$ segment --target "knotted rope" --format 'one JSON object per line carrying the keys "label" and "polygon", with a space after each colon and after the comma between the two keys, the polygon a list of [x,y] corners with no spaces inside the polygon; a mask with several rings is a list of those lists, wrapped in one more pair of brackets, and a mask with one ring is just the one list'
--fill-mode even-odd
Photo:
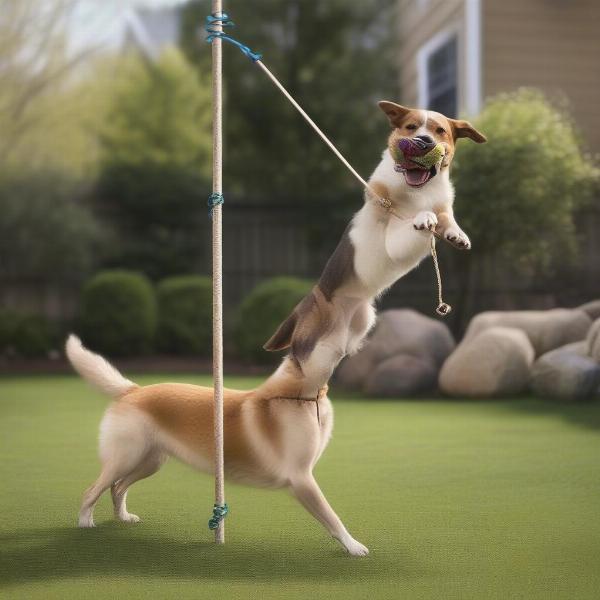
{"label": "knotted rope", "polygon": [[213,507],[213,513],[212,517],[208,520],[208,526],[210,530],[214,530],[218,528],[221,522],[228,513],[229,509],[227,503],[220,505],[215,503]]}

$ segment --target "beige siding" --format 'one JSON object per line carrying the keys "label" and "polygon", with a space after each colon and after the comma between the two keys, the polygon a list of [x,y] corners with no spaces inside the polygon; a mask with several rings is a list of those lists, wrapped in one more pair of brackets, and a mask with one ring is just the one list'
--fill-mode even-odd
{"label": "beige siding", "polygon": [[564,95],[570,103],[574,117],[593,151],[600,151],[600,22],[600,2],[596,0],[484,0],[482,4],[483,80],[484,95],[489,96],[523,86],[536,86],[552,96]]}
{"label": "beige siding", "polygon": [[[464,76],[464,17],[463,0],[400,0],[399,26],[400,30],[401,47],[399,59],[401,102],[409,106],[418,106],[418,87],[417,56],[420,48],[439,32],[453,25],[457,26],[459,30],[458,50],[459,74],[459,80]],[[465,87],[459,84],[459,107],[463,104],[461,95]]]}

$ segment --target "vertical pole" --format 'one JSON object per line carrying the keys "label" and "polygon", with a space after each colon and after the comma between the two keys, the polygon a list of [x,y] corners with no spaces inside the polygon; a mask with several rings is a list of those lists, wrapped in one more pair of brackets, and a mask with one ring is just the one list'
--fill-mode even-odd
{"label": "vertical pole", "polygon": [[[222,506],[225,502],[224,491],[223,407],[223,343],[222,320],[222,204],[213,207],[212,212],[213,320],[213,375],[214,397],[214,433],[215,503]],[[222,193],[222,40],[217,37],[212,42],[213,135],[213,193]],[[215,532],[215,543],[224,544],[224,522],[222,518]],[[222,0],[212,0],[212,14],[217,15],[222,13]],[[223,29],[218,22],[213,25],[218,30]]]}

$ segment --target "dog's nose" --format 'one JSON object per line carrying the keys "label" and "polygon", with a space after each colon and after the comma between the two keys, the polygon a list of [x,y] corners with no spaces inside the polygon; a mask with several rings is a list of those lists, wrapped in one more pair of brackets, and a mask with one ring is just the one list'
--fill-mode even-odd
{"label": "dog's nose", "polygon": [[420,136],[415,136],[416,139],[420,139],[422,141],[427,144],[431,144],[434,141],[432,137],[428,135],[418,135]]}

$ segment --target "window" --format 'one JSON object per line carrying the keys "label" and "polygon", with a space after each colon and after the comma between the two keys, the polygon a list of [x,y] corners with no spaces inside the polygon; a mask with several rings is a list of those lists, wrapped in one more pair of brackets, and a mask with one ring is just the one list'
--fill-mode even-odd
{"label": "window", "polygon": [[450,117],[456,117],[458,112],[457,89],[457,37],[453,36],[430,53],[426,60],[426,90],[427,108],[441,113]]}

